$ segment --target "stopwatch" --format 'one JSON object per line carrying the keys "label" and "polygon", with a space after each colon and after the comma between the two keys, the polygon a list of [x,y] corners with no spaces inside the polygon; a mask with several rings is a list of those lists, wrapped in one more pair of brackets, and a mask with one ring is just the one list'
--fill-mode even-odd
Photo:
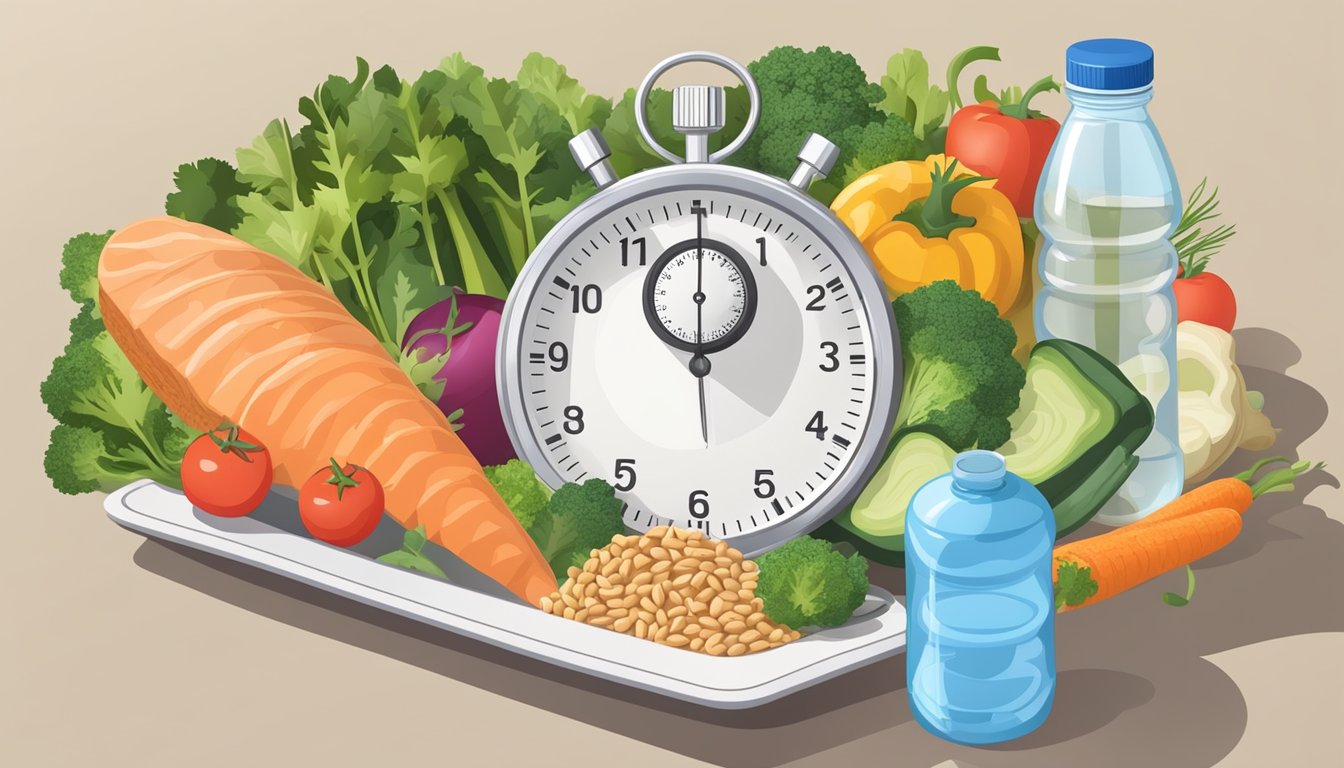
{"label": "stopwatch", "polygon": [[[617,490],[627,527],[639,532],[664,524],[701,530],[754,556],[815,528],[852,502],[881,461],[893,422],[900,387],[901,350],[886,293],[859,241],[832,213],[805,193],[811,182],[830,171],[839,150],[825,138],[813,133],[798,152],[799,166],[788,180],[720,163],[746,142],[760,117],[760,94],[749,72],[737,62],[714,53],[689,51],[657,64],[636,93],[636,123],[646,144],[671,163],[617,180],[601,132],[592,127],[570,141],[570,153],[599,189],[546,234],[522,269],[503,310],[496,375],[505,423],[518,454],[551,486],[603,477]],[[745,85],[752,104],[743,131],[722,149],[708,153],[708,136],[724,127],[724,90],[716,86],[686,85],[673,90],[673,128],[685,137],[685,158],[661,146],[648,128],[647,100],[655,81],[678,63],[709,62],[729,70]]]}

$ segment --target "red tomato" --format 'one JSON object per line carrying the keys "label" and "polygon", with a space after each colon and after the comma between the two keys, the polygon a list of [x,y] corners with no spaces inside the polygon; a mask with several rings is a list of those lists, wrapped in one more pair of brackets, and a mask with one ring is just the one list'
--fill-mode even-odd
{"label": "red tomato", "polygon": [[305,528],[316,538],[331,544],[344,547],[353,546],[368,537],[379,523],[384,510],[384,491],[379,481],[366,469],[348,464],[342,469],[333,458],[330,467],[321,469],[309,478],[301,488],[299,499],[299,512]]}
{"label": "red tomato", "polygon": [[1174,281],[1173,288],[1177,305],[1178,322],[1189,320],[1220,328],[1230,333],[1234,327],[1236,315],[1236,300],[1230,285],[1218,275],[1205,271],[1190,277],[1181,277]]}
{"label": "red tomato", "polygon": [[263,500],[272,485],[273,469],[270,454],[252,435],[235,427],[221,427],[197,438],[186,450],[180,472],[184,493],[195,506],[210,514],[226,517],[240,517],[251,513]]}

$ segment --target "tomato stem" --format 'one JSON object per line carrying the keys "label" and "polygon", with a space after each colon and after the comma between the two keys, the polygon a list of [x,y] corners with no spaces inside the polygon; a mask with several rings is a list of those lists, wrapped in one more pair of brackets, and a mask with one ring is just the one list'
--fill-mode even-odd
{"label": "tomato stem", "polygon": [[[207,433],[212,441],[220,448],[221,453],[231,453],[246,462],[252,463],[253,459],[247,454],[258,452],[262,450],[261,446],[239,439],[240,430],[238,426],[227,422]],[[221,438],[216,433],[221,431],[225,432],[225,436]]]}
{"label": "tomato stem", "polygon": [[337,486],[338,501],[342,499],[344,489],[348,487],[357,487],[360,485],[353,477],[353,472],[347,474],[332,456],[330,460],[332,475],[326,482]]}

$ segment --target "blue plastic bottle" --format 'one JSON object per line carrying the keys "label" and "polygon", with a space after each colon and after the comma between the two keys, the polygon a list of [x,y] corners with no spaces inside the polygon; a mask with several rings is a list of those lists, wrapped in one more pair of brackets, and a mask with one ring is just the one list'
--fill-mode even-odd
{"label": "blue plastic bottle", "polygon": [[1170,158],[1145,106],[1152,99],[1153,51],[1147,44],[1131,40],[1101,39],[1078,42],[1067,50],[1065,93],[1072,105],[1045,164],[1035,204],[1036,222],[1043,236],[1038,268],[1043,285],[1036,298],[1035,323],[1037,339],[1062,338],[1088,345],[1118,365],[1155,408],[1154,431],[1136,453],[1141,462],[1125,484],[1094,519],[1115,526],[1139,519],[1178,496],[1183,486],[1184,468],[1179,442],[1175,356],[1175,306],[1172,288],[1179,262],[1169,237],[1181,215],[1181,200]]}
{"label": "blue plastic bottle", "polygon": [[906,559],[908,630],[907,687],[914,718],[930,731],[954,742],[981,744],[1012,740],[1037,728],[1048,715],[1055,691],[1054,608],[1051,565],[1056,526],[1050,505],[1034,486],[1006,470],[1002,455],[988,451],[969,451],[956,456],[952,471],[925,484],[913,497],[906,517]]}

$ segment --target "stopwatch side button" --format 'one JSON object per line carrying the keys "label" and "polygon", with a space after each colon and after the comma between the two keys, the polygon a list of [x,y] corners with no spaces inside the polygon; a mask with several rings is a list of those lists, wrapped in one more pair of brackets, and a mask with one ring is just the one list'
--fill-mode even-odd
{"label": "stopwatch side button", "polygon": [[816,133],[811,133],[805,141],[797,156],[799,164],[789,180],[789,184],[805,192],[813,181],[827,175],[832,169],[839,156],[839,148],[824,137]]}
{"label": "stopwatch side button", "polygon": [[572,156],[579,168],[591,177],[599,190],[615,182],[617,177],[610,163],[611,150],[598,128],[589,128],[571,139],[568,144]]}

